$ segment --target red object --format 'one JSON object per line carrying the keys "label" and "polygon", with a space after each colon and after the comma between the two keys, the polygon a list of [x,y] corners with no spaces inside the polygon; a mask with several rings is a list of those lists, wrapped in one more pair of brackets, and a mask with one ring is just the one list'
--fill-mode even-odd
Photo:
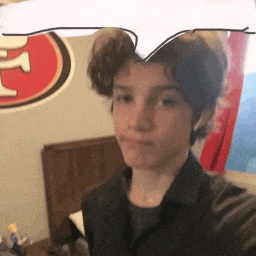
{"label": "red object", "polygon": [[15,90],[17,95],[0,95],[0,109],[5,108],[21,106],[41,100],[58,90],[64,83],[70,72],[70,60],[65,46],[55,33],[48,33],[29,37],[28,36],[26,45],[20,48],[7,50],[7,57],[0,59],[0,63],[6,63],[17,60],[19,56],[25,53],[28,54],[29,70],[24,71],[21,67],[20,60],[17,66],[13,64],[14,67],[8,67],[5,69],[0,69],[0,79],[5,89]]}
{"label": "red object", "polygon": [[219,108],[216,113],[215,121],[218,125],[218,130],[212,132],[206,140],[201,156],[200,161],[202,165],[206,171],[214,171],[218,173],[224,173],[226,164],[231,146],[232,142],[233,134],[235,127],[239,109],[244,77],[243,65],[247,42],[247,35],[242,32],[232,32],[228,40],[228,44],[230,49],[231,57],[231,65],[226,81],[228,87],[228,91],[227,95],[225,99],[228,103],[228,107],[223,108]]}

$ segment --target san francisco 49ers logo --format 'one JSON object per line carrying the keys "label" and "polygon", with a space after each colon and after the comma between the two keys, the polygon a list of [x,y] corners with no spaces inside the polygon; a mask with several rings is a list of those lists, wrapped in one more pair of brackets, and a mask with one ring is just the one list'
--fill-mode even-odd
{"label": "san francisco 49ers logo", "polygon": [[0,108],[11,108],[25,105],[33,103],[43,99],[54,93],[62,86],[69,76],[71,67],[71,60],[67,48],[61,40],[55,33],[51,32],[52,33],[38,35],[29,37],[21,36],[23,37],[16,36],[0,37]]}

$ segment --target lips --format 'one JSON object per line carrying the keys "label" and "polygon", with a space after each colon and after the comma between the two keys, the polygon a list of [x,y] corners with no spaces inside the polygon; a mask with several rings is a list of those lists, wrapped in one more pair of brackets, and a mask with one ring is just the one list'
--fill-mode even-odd
{"label": "lips", "polygon": [[123,141],[132,145],[138,145],[147,146],[151,146],[155,143],[151,142],[153,141],[143,140],[131,138],[123,137],[122,141],[123,139]]}

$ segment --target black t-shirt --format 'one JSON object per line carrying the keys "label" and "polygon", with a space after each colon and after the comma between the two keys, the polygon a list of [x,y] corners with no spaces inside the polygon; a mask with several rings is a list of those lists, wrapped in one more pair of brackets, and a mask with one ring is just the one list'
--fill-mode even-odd
{"label": "black t-shirt", "polygon": [[161,210],[161,206],[159,206],[151,208],[147,208],[139,207],[135,205],[130,202],[129,205],[129,209],[131,213],[132,223],[134,231],[134,239],[135,239],[145,230],[150,228],[157,223],[160,210]]}
{"label": "black t-shirt", "polygon": [[[161,205],[154,207],[147,208],[141,207],[135,205],[129,201],[129,209],[131,214],[132,224],[134,232],[133,235],[133,239],[135,239],[144,231],[150,228],[156,224],[158,220],[159,214],[161,210]],[[129,188],[131,184],[132,175],[132,171],[131,173],[126,173],[126,175],[124,174],[123,178],[123,182],[124,182],[127,194],[128,194]]]}

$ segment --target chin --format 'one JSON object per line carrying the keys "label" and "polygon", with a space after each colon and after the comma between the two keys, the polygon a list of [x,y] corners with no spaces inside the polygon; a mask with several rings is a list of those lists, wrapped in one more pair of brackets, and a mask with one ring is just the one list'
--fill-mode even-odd
{"label": "chin", "polygon": [[146,159],[141,156],[142,157],[124,157],[124,158],[126,165],[132,168],[141,169],[150,169],[157,165],[157,163],[152,159]]}

